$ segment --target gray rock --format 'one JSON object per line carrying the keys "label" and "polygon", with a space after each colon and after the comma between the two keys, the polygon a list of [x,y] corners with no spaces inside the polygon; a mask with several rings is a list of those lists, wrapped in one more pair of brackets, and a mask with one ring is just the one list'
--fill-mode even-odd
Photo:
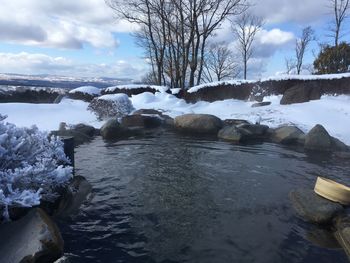
{"label": "gray rock", "polygon": [[257,139],[262,138],[266,135],[269,128],[267,125],[255,124],[240,124],[242,125],[238,125],[238,127],[240,130],[244,130],[251,134],[251,139]]}
{"label": "gray rock", "polygon": [[175,128],[176,128],[181,131],[193,133],[206,134],[217,134],[218,131],[222,128],[223,124],[221,120],[217,117],[212,115],[206,114],[184,114],[186,115],[179,116],[175,118],[174,122]]}
{"label": "gray rock", "polygon": [[96,129],[92,126],[81,123],[75,125],[71,128],[74,130],[77,132],[78,132],[87,136],[92,137],[96,135]]}
{"label": "gray rock", "polygon": [[162,112],[159,111],[154,109],[140,109],[135,111],[134,110],[133,115],[140,115],[144,114],[153,115],[160,115],[158,116],[162,115]]}
{"label": "gray rock", "polygon": [[245,137],[250,135],[252,134],[247,131],[242,131],[236,126],[232,125],[230,126],[226,126],[219,131],[218,134],[218,138],[225,140],[236,142],[240,142],[244,140]]}
{"label": "gray rock", "polygon": [[248,124],[252,124],[246,120],[240,119],[226,119],[225,121],[224,119],[224,123],[225,127],[226,125],[230,126],[233,125]]}
{"label": "gray rock", "polygon": [[331,223],[332,219],[339,213],[343,212],[343,207],[339,204],[328,200],[316,194],[313,190],[305,189],[301,189],[299,190],[291,191],[289,195],[294,208],[299,216],[303,218],[306,221],[319,224],[324,224]]}
{"label": "gray rock", "polygon": [[67,190],[62,197],[58,208],[55,214],[60,217],[65,217],[78,212],[80,207],[87,198],[91,192],[92,188],[91,184],[82,176],[74,176],[73,178],[67,187]]}
{"label": "gray rock", "polygon": [[320,87],[316,84],[308,83],[301,83],[294,86],[285,91],[281,100],[280,103],[282,105],[307,102],[311,100],[316,100],[320,99],[321,95],[322,95]]}
{"label": "gray rock", "polygon": [[309,241],[313,243],[315,245],[324,248],[333,249],[340,248],[340,246],[335,237],[332,231],[327,228],[322,227],[314,225],[313,228],[306,233],[305,238]]}
{"label": "gray rock", "polygon": [[332,139],[331,137],[323,126],[318,124],[314,127],[306,134],[305,139],[305,143],[304,145],[305,149],[309,150],[326,151],[331,151],[332,147]]}
{"label": "gray rock", "polygon": [[252,107],[260,107],[267,106],[271,104],[271,102],[267,102],[269,101],[265,102],[260,102],[252,104],[251,108]]}
{"label": "gray rock", "polygon": [[73,137],[74,139],[74,145],[76,146],[82,144],[91,140],[92,138],[92,137],[80,132],[73,129],[69,129],[65,130],[60,130],[51,132],[51,134],[56,136],[63,137]]}
{"label": "gray rock", "polygon": [[100,132],[100,133],[103,138],[103,139],[108,140],[118,139],[123,136],[124,136],[126,132],[125,130],[116,119],[110,119],[101,127]]}
{"label": "gray rock", "polygon": [[333,137],[331,137],[331,142],[332,146],[331,146],[333,151],[342,152],[348,152],[349,150],[349,146],[348,146],[344,143],[338,139]]}
{"label": "gray rock", "polygon": [[335,236],[337,240],[346,253],[349,258],[350,258],[350,218],[348,217],[349,216],[343,215],[338,217],[334,220],[334,224],[336,229]]}
{"label": "gray rock", "polygon": [[252,140],[259,140],[264,138],[268,131],[269,127],[265,125],[255,124],[241,124],[236,126],[234,125],[229,126],[225,126],[224,128],[219,131],[218,136],[221,139],[237,142],[240,142]]}
{"label": "gray rock", "polygon": [[140,115],[129,115],[122,118],[121,121],[122,126],[126,128],[132,128],[136,127],[147,128],[156,128],[162,125],[162,119],[158,116],[142,115],[138,114]]}
{"label": "gray rock", "polygon": [[334,154],[337,158],[344,159],[350,159],[350,152],[346,152],[343,151],[339,152],[334,152]]}
{"label": "gray rock", "polygon": [[1,262],[11,263],[26,262],[53,262],[62,256],[63,252],[63,240],[56,225],[44,211],[38,208],[34,208],[26,216],[17,221],[7,223],[0,225],[0,233],[1,239],[0,248]]}
{"label": "gray rock", "polygon": [[271,135],[271,140],[274,142],[284,144],[298,144],[303,140],[304,132],[295,126],[283,126],[274,130],[274,131]]}

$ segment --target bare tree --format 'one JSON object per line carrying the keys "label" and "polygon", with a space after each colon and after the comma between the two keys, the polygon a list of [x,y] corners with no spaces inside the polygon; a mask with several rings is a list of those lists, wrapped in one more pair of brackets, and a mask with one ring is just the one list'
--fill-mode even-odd
{"label": "bare tree", "polygon": [[237,38],[238,44],[238,49],[242,56],[243,68],[244,79],[247,79],[247,68],[248,62],[251,57],[253,53],[253,43],[255,39],[256,35],[261,29],[263,25],[263,19],[250,13],[245,12],[237,19],[232,22],[231,27],[233,31]]}
{"label": "bare tree", "polygon": [[301,71],[303,64],[304,56],[307,49],[310,43],[314,38],[314,30],[309,26],[307,27],[306,27],[302,30],[302,34],[300,38],[296,39],[295,52],[296,57],[296,61],[295,65],[297,74],[299,75]]}
{"label": "bare tree", "polygon": [[350,4],[350,0],[329,0],[331,4],[330,7],[333,11],[334,16],[334,20],[332,21],[331,30],[330,28],[331,34],[330,36],[334,38],[334,45],[337,47],[339,43],[339,39],[342,37],[341,32],[342,27],[344,20],[348,17],[349,13]]}
{"label": "bare tree", "polygon": [[285,58],[286,73],[289,75],[292,74],[292,73],[296,66],[295,59],[289,58]]}
{"label": "bare tree", "polygon": [[228,48],[227,43],[223,42],[224,43],[217,43],[211,44],[205,56],[204,62],[204,66],[203,70],[202,79],[204,82],[208,82],[219,81],[231,78],[234,78],[238,76],[240,72],[238,63],[232,51]]}
{"label": "bare tree", "polygon": [[152,71],[156,77],[157,84],[164,84],[170,79],[170,86],[183,88],[199,84],[203,70],[205,57],[204,55],[208,47],[207,40],[228,16],[241,14],[247,7],[246,0],[179,0],[175,1],[171,0],[105,0],[110,7],[115,11],[119,18],[125,19],[130,22],[138,24],[140,29],[136,35],[139,45],[145,48],[145,54],[149,59],[151,63]]}

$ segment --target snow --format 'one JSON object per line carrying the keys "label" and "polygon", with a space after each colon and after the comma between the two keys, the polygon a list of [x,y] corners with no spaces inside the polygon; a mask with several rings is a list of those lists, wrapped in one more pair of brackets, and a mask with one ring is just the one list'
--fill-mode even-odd
{"label": "snow", "polygon": [[273,81],[292,80],[330,80],[335,79],[348,78],[350,77],[350,73],[342,73],[340,74],[333,74],[313,75],[293,75],[283,74],[275,76],[268,77],[260,80],[261,82],[268,81]]}
{"label": "snow", "polygon": [[126,94],[122,93],[118,93],[116,94],[111,94],[103,95],[97,98],[98,100],[115,101],[122,101],[129,100],[128,96]]}
{"label": "snow", "polygon": [[178,95],[181,90],[181,88],[174,88],[170,90],[171,92],[171,94],[176,95],[177,93]]}
{"label": "snow", "polygon": [[93,86],[82,86],[77,88],[76,88],[69,91],[70,94],[71,92],[71,94],[79,92],[91,95],[100,95],[101,93],[101,89],[98,88]]}
{"label": "snow", "polygon": [[[280,105],[279,102],[282,96],[275,96],[265,97],[264,101],[272,101],[271,105],[263,107],[252,108],[251,105],[256,102],[248,102],[232,99],[213,102],[211,103],[202,101],[194,104],[189,104],[173,95],[160,92],[153,94],[149,92],[133,95],[130,99],[135,109],[153,109],[160,110],[172,117],[187,113],[205,113],[215,115],[222,119],[233,118],[246,119],[254,123],[261,118],[261,123],[269,125],[271,127],[277,127],[284,124],[293,124],[299,127],[306,132],[310,130],[314,125],[319,124],[323,125],[332,136],[336,137],[350,145],[350,96],[345,95],[335,96],[322,96],[321,100],[316,100],[305,103],[286,105]],[[40,129],[47,130],[57,129],[60,122],[65,122],[71,124],[85,123],[100,128],[103,123],[97,120],[95,115],[87,110],[88,103],[76,100],[71,100],[65,99],[59,104],[42,104],[0,103],[0,113],[8,115],[7,121],[14,123],[20,126],[30,127],[32,124],[36,124]]]}
{"label": "snow", "polygon": [[165,86],[150,85],[142,84],[130,84],[128,85],[120,85],[108,87],[105,90],[105,92],[114,92],[119,89],[125,89],[127,90],[132,89],[149,88],[153,89],[160,92],[164,92],[168,90],[169,88]]}
{"label": "snow", "polygon": [[41,104],[19,103],[0,103],[0,113],[3,114],[8,115],[7,121],[15,124],[21,127],[29,127],[34,124],[37,125],[40,130],[47,130],[45,131],[57,130],[60,122],[65,122],[68,124],[72,124],[85,123],[99,128],[103,124],[98,121],[93,113],[87,110],[89,103],[78,100],[64,99],[58,104]]}
{"label": "snow", "polygon": [[251,80],[245,80],[233,79],[235,80],[219,81],[209,83],[205,83],[197,86],[195,86],[186,91],[189,93],[193,93],[196,92],[201,89],[209,87],[214,87],[226,85],[239,85],[251,83],[255,83],[257,81]]}

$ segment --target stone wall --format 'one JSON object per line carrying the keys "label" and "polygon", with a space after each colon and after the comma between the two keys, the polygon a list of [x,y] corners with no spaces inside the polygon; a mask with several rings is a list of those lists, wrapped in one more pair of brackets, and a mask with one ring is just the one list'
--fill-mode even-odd
{"label": "stone wall", "polygon": [[[185,92],[183,93],[182,98],[189,102],[194,102],[202,100],[210,102],[218,100],[232,99],[247,100],[254,100],[261,101],[264,96],[275,95],[284,95],[289,90],[296,87],[300,87],[295,91],[299,96],[304,97],[301,102],[307,101],[321,96],[325,94],[350,94],[350,77],[345,77],[340,79],[328,79],[306,80],[295,79],[285,80],[278,80],[258,81],[254,83],[248,83],[237,85],[226,84],[214,87],[212,86],[200,89],[196,92],[191,93]],[[305,94],[307,95],[302,94],[304,89],[308,89],[310,91]]]}

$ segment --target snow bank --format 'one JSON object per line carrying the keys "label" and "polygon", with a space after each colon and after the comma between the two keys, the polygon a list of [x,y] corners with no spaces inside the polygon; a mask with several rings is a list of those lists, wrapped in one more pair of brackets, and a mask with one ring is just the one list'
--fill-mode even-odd
{"label": "snow bank", "polygon": [[313,75],[287,75],[285,74],[264,78],[260,80],[262,82],[269,81],[273,81],[292,80],[331,80],[335,79],[348,78],[350,77],[350,73],[344,73],[340,74],[333,74]]}
{"label": "snow bank", "polygon": [[[336,96],[322,96],[320,100],[316,100],[305,103],[301,103],[288,105],[279,105],[281,96],[275,96],[265,97],[263,101],[272,101],[271,106],[252,108],[251,105],[255,102],[249,102],[231,99],[209,103],[203,101],[192,104],[186,103],[183,99],[179,99],[170,94],[158,92],[154,94],[147,92],[140,94],[131,96],[132,104],[136,110],[145,108],[165,111],[165,113],[172,117],[187,113],[206,113],[215,115],[223,119],[233,118],[246,119],[252,122],[258,121],[261,116],[261,123],[266,124],[272,127],[277,127],[283,124],[295,124],[306,132],[310,130],[315,124],[322,124],[331,135],[340,139],[350,146],[350,128],[348,127],[350,122],[350,96],[346,95]],[[68,124],[87,123],[99,129],[103,122],[98,121],[95,115],[87,110],[88,103],[80,101],[64,100],[59,104],[40,104],[0,103],[0,112],[9,115],[8,120],[20,126],[24,126],[29,127],[33,124],[37,124],[41,129],[50,130],[56,129],[61,121],[66,122]]]}
{"label": "snow bank", "polygon": [[5,122],[0,114],[0,207],[4,208],[4,217],[8,219],[8,206],[16,206],[29,207],[40,204],[40,199],[50,200],[56,196],[55,189],[60,186],[65,184],[72,176],[72,167],[68,166],[64,167],[61,165],[70,163],[63,152],[63,143],[55,138],[47,139],[48,134],[39,131],[37,127],[25,128],[19,128],[12,124]]}
{"label": "snow bank", "polygon": [[201,89],[209,87],[214,87],[228,85],[240,85],[244,84],[253,83],[257,81],[249,80],[244,80],[234,79],[236,80],[218,81],[209,83],[205,83],[197,86],[195,86],[187,90],[188,93],[192,93],[196,92]]}
{"label": "snow bank", "polygon": [[120,101],[118,102],[125,101],[129,101],[129,97],[126,94],[122,93],[119,93],[115,94],[111,94],[103,95],[95,99],[97,99],[97,100],[114,101]]}
{"label": "snow bank", "polygon": [[101,93],[101,89],[98,88],[93,86],[83,86],[76,88],[69,91],[70,94],[73,94],[78,92],[91,95],[100,95]]}
{"label": "snow bank", "polygon": [[137,84],[131,84],[127,85],[120,85],[108,87],[105,90],[105,92],[114,92],[118,90],[119,89],[127,89],[125,90],[134,89],[143,89],[150,88],[160,92],[164,92],[168,90],[168,87],[164,86],[151,85]]}
{"label": "snow bank", "polygon": [[103,124],[97,120],[95,115],[91,112],[87,110],[89,103],[78,100],[64,99],[58,104],[42,104],[20,103],[0,103],[0,113],[8,115],[7,121],[13,123],[21,127],[30,127],[35,124],[41,130],[48,131],[57,130],[60,122],[64,122],[68,124],[72,124],[85,123],[98,128]]}

